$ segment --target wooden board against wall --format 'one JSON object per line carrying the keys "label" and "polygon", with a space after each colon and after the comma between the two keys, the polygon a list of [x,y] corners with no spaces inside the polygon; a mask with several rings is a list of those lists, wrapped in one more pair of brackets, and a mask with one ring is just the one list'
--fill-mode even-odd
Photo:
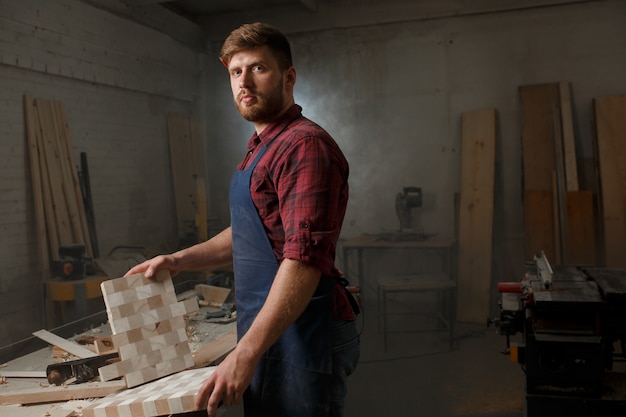
{"label": "wooden board against wall", "polygon": [[626,267],[626,258],[625,254],[626,242],[626,95],[596,98],[594,102],[596,133],[596,154],[600,177],[601,209],[601,216],[603,224],[603,242],[606,267]]}
{"label": "wooden board against wall", "polygon": [[489,315],[490,301],[492,254],[492,243],[496,134],[496,109],[489,109],[462,113],[461,188],[459,210],[459,231],[457,289],[457,321],[480,324],[485,323]]}
{"label": "wooden board against wall", "polygon": [[555,112],[559,111],[560,105],[559,84],[554,82],[549,84],[527,85],[519,88],[521,118],[522,160],[523,165],[522,172],[523,176],[525,231],[525,259],[533,259],[533,255],[538,252],[544,251],[549,260],[555,260],[558,248],[556,241],[558,234],[558,224],[555,224],[555,212],[558,208],[555,204],[559,200],[552,195],[556,190],[554,186],[556,153],[555,148]]}
{"label": "wooden board against wall", "polygon": [[[176,203],[178,233],[180,239],[187,239],[194,234],[196,227],[206,229],[207,192],[206,187],[206,171],[204,161],[204,149],[200,132],[200,128],[196,120],[186,115],[178,113],[168,113],[168,130],[170,158]],[[206,238],[206,230],[198,230],[199,238]],[[204,210],[204,216],[198,216],[198,210]]]}
{"label": "wooden board against wall", "polygon": [[569,191],[567,194],[567,207],[566,211],[567,219],[567,227],[569,231],[568,238],[567,251],[564,255],[564,261],[569,264],[582,265],[597,265],[596,225],[596,217],[594,207],[594,197],[591,191],[580,190],[582,191]]}

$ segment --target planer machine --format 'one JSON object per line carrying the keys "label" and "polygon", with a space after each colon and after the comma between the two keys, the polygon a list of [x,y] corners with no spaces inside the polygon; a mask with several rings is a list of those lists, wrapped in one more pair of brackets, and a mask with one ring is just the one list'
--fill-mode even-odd
{"label": "planer machine", "polygon": [[[626,415],[626,270],[605,268],[562,265],[551,266],[543,252],[534,256],[533,261],[527,263],[525,276],[518,282],[500,282],[497,289],[501,295],[499,317],[488,322],[497,326],[499,334],[506,336],[506,347],[503,352],[510,355],[511,361],[519,363],[524,373],[525,385],[524,412],[527,417],[567,416],[572,417],[596,417]],[[512,336],[518,336],[513,343]]]}

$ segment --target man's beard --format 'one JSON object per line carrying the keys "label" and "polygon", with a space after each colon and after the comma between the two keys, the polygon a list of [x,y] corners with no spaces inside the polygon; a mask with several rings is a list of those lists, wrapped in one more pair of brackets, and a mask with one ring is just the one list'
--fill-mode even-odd
{"label": "man's beard", "polygon": [[[253,122],[268,123],[273,121],[279,113],[283,110],[285,101],[282,94],[282,76],[277,86],[267,93],[262,95],[256,94],[257,102],[250,106],[243,104],[239,99],[235,99],[235,105],[242,116],[248,121]],[[249,94],[254,94],[254,90],[249,90],[245,91]]]}

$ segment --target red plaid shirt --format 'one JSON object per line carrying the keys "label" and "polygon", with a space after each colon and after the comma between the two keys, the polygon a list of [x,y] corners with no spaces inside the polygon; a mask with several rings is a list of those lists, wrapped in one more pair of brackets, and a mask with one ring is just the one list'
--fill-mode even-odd
{"label": "red plaid shirt", "polygon": [[[337,144],[325,130],[302,115],[300,106],[294,105],[280,118],[265,128],[260,135],[254,134],[248,142],[248,152],[237,168],[242,171],[251,163],[262,148],[260,144],[268,148],[252,172],[250,188],[251,196],[267,233],[272,247],[279,262],[286,258],[298,260],[321,270],[324,277],[341,277],[342,273],[335,267],[335,255],[337,242],[345,214],[348,197],[348,164]],[[354,318],[344,292],[335,290],[335,318],[350,319]]]}

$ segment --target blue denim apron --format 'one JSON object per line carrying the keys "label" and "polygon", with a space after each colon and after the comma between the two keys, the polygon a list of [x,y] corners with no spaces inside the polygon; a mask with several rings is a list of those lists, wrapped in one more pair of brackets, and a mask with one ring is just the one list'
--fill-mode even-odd
{"label": "blue denim apron", "polygon": [[[261,358],[251,384],[244,395],[244,409],[246,417],[298,417],[327,416],[329,412],[332,361],[331,357],[332,319],[332,291],[334,279],[321,278],[320,284],[305,311],[284,333],[280,338]],[[250,166],[242,171],[236,171],[232,179],[230,189],[230,202],[237,313],[237,331],[239,340],[247,332],[266,299],[279,266],[268,237],[250,194],[251,173],[266,150],[264,145]]]}

